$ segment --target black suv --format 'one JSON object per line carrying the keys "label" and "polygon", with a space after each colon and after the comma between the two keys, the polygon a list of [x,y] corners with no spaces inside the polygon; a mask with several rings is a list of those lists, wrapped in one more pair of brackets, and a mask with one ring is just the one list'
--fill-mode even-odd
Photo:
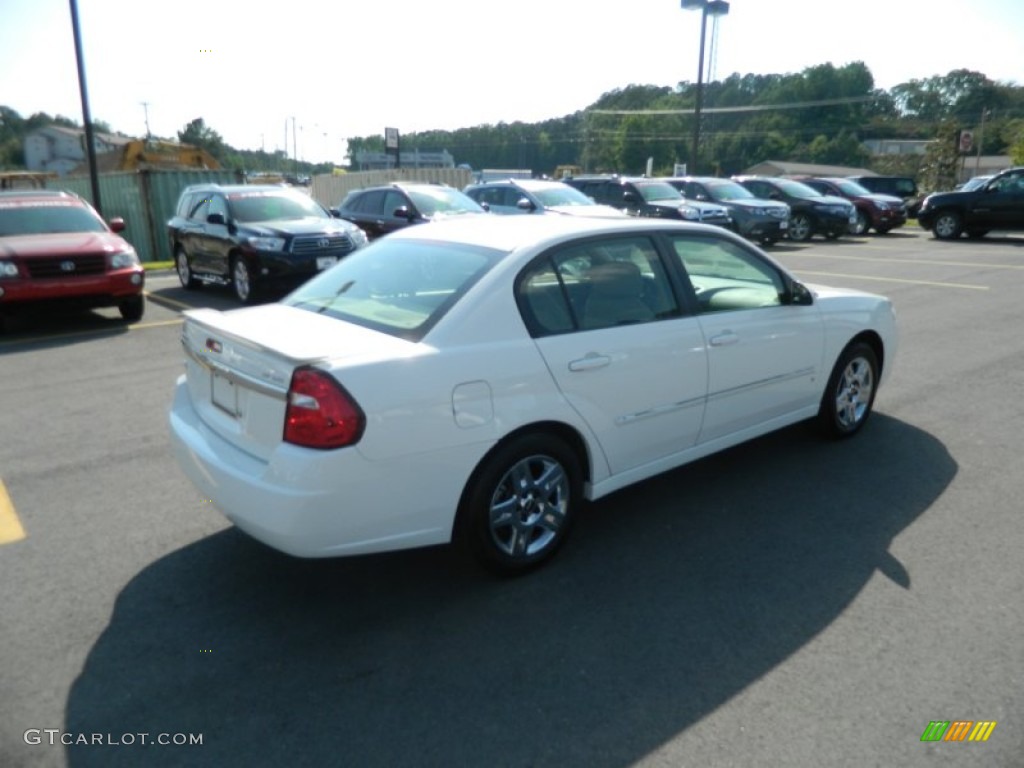
{"label": "black suv", "polygon": [[716,203],[685,199],[679,191],[665,180],[642,177],[613,176],[583,176],[564,179],[562,181],[578,189],[598,203],[608,205],[634,216],[675,219],[711,224],[731,228],[732,222],[727,209]]}
{"label": "black suv", "polygon": [[835,239],[847,233],[856,220],[856,209],[851,202],[841,197],[825,196],[803,183],[786,178],[754,176],[737,176],[736,180],[759,198],[784,202],[790,206],[791,212],[788,234],[790,240],[801,242],[809,240],[814,234],[820,234],[829,239]]}
{"label": "black suv", "polygon": [[811,177],[798,179],[824,195],[848,198],[856,208],[856,222],[850,226],[850,234],[862,235],[873,229],[879,234],[885,234],[894,229],[903,226],[907,220],[906,206],[901,198],[889,195],[874,193],[852,179],[829,177]]}
{"label": "black suv", "polygon": [[486,214],[487,210],[461,191],[441,184],[422,182],[395,182],[388,185],[350,191],[337,209],[331,209],[340,217],[357,225],[364,230],[369,238],[373,239],[405,227],[455,215],[470,214]]}
{"label": "black suv", "polygon": [[202,184],[188,187],[181,193],[174,216],[167,223],[171,250],[180,282],[186,289],[195,289],[207,282],[230,284],[240,302],[251,303],[270,291],[281,293],[296,286],[367,243],[366,235],[357,227],[335,217],[306,193],[281,186]]}
{"label": "black suv", "polygon": [[965,232],[972,238],[982,237],[992,230],[1024,231],[1024,166],[1005,170],[974,190],[935,193],[925,197],[918,215],[920,226],[932,231],[935,237],[942,239],[955,239]]}

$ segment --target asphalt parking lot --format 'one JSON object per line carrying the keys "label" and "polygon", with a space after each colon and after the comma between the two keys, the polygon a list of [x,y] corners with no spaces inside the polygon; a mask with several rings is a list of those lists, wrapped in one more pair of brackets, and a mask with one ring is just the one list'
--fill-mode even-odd
{"label": "asphalt parking lot", "polygon": [[[332,561],[301,561],[270,551],[235,531],[185,479],[171,457],[165,420],[173,383],[181,370],[180,311],[189,306],[235,307],[227,289],[181,290],[173,273],[149,274],[146,319],[128,327],[111,311],[25,321],[0,340],[0,766],[587,766],[1021,766],[1024,750],[1024,528],[1021,518],[1024,399],[1024,236],[940,243],[913,226],[887,235],[780,245],[769,251],[801,279],[888,294],[894,301],[902,333],[897,360],[866,430],[853,440],[828,444],[800,425],[659,477],[593,504],[568,546],[550,566],[523,579],[498,581],[452,558],[444,548]],[[931,721],[995,721],[986,742],[921,741]]]}

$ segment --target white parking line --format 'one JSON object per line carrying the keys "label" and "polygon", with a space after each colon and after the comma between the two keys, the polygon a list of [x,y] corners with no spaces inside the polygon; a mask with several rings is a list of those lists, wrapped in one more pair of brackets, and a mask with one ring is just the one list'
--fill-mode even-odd
{"label": "white parking line", "polygon": [[819,259],[847,260],[881,262],[892,264],[918,264],[940,266],[972,267],[993,269],[1024,270],[1024,265],[1016,264],[997,264],[981,262],[966,262],[908,258],[895,260],[891,258],[859,256],[851,255],[816,254],[808,258]]}
{"label": "white parking line", "polygon": [[798,274],[846,278],[872,281],[889,282],[947,288],[952,288],[985,291],[990,290],[989,286],[948,282],[930,281],[850,274],[793,269],[792,271]]}

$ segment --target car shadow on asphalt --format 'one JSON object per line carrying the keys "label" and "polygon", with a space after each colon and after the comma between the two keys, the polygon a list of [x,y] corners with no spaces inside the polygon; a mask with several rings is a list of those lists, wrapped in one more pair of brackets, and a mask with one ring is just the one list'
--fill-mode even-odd
{"label": "car shadow on asphalt", "polygon": [[69,766],[176,765],[512,766],[620,766],[632,764],[694,724],[791,656],[839,617],[877,571],[897,589],[914,590],[913,576],[888,552],[892,539],[929,509],[956,475],[958,466],[940,441],[907,423],[877,413],[856,439],[828,443],[802,424],[631,487],[590,506],[565,550],[546,568],[513,581],[490,578],[442,548],[337,560],[305,561],[277,554],[230,528],[173,552],[140,571],[118,595],[110,620],[69,693],[64,730],[74,733],[202,733],[202,746],[70,746],[66,753]]}

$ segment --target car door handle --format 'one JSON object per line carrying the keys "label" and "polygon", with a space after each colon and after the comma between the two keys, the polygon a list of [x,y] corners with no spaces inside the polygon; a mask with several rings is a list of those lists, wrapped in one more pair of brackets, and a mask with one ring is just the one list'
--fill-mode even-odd
{"label": "car door handle", "polygon": [[591,370],[604,367],[610,364],[611,358],[608,356],[592,352],[582,358],[568,362],[569,371],[582,371]]}
{"label": "car door handle", "polygon": [[726,331],[713,337],[709,340],[710,346],[724,346],[734,344],[739,341],[739,337],[734,333],[730,331]]}

